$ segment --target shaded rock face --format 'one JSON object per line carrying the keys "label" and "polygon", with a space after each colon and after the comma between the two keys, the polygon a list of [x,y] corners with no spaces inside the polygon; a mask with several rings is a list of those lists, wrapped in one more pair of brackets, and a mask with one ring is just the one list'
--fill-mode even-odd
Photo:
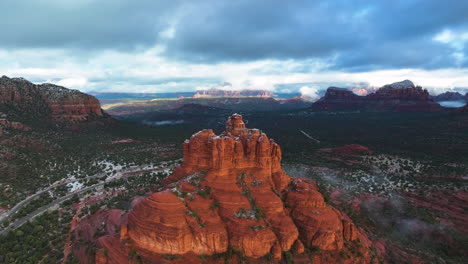
{"label": "shaded rock face", "polygon": [[[342,249],[346,240],[354,240],[358,238],[359,232],[349,219],[326,204],[314,181],[300,178],[290,178],[281,168],[281,148],[258,129],[246,129],[241,115],[234,114],[226,121],[226,130],[218,136],[210,129],[198,132],[183,144],[184,161],[163,183],[165,189],[147,197],[137,204],[128,215],[128,223],[121,226],[120,244],[108,243],[109,237],[100,237],[98,245],[106,252],[114,252],[106,257],[102,254],[97,255],[95,263],[129,263],[120,261],[129,250],[118,249],[123,244],[135,250],[145,259],[157,259],[157,255],[166,254],[177,255],[192,254],[209,256],[234,249],[249,258],[258,259],[268,254],[279,260],[283,251],[304,252],[304,247],[315,247],[323,250],[338,251]],[[120,252],[119,256],[112,257],[116,252]]]}
{"label": "shaded rock face", "polygon": [[433,97],[434,101],[459,101],[468,99],[467,97],[463,95],[458,92],[450,92],[448,91],[446,92]]}
{"label": "shaded rock face", "polygon": [[365,105],[365,97],[356,95],[351,91],[343,88],[331,87],[327,89],[325,96],[318,101],[311,105],[314,111],[356,111],[362,109]]}
{"label": "shaded rock face", "polygon": [[386,85],[379,89],[374,93],[368,95],[367,97],[372,100],[393,100],[410,101],[414,100],[415,101],[426,101],[430,100],[430,96],[427,90],[423,90],[421,86],[415,86],[409,79],[404,81]]}
{"label": "shaded rock face", "polygon": [[21,78],[9,78],[4,76],[0,78],[0,104],[20,110],[26,110],[46,117],[56,121],[82,121],[92,117],[99,117],[103,116],[99,101],[94,97],[80,92],[76,90],[70,90],[63,87],[50,84],[43,84],[37,85]]}
{"label": "shaded rock face", "polygon": [[312,104],[312,102],[313,98],[306,96],[302,96],[298,97],[295,97],[279,101],[282,103],[280,104],[290,105],[294,105],[298,107],[299,108],[309,108]]}
{"label": "shaded rock face", "polygon": [[383,86],[374,93],[369,94],[365,96],[359,96],[348,90],[332,87],[328,89],[325,96],[320,100],[312,105],[312,110],[317,111],[354,111],[377,112],[434,112],[443,111],[443,108],[438,103],[434,102],[428,92],[419,86],[415,86],[410,80],[403,81]]}

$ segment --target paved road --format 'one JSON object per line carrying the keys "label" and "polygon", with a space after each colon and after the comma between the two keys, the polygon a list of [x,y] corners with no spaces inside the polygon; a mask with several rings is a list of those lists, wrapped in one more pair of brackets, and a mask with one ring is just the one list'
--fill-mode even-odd
{"label": "paved road", "polygon": [[[45,189],[41,190],[30,196],[29,196],[9,210],[8,213],[1,217],[0,218],[0,224],[1,224],[5,221],[11,216],[15,213],[23,206],[33,200],[39,197],[40,195],[53,189],[70,183],[78,181],[91,179],[96,178],[100,178],[106,176],[106,173],[99,173],[94,175],[82,178],[69,179],[65,181],[59,182],[52,185],[51,185]],[[136,171],[140,170],[145,167],[152,165],[150,164],[145,164],[147,165],[142,165],[120,170],[116,173],[122,173]]]}
{"label": "paved road", "polygon": [[[31,213],[10,225],[6,228],[4,230],[0,231],[0,235],[6,235],[10,231],[15,229],[34,217],[44,212],[58,204],[73,197],[76,194],[80,194],[95,188],[103,185],[109,182],[124,178],[140,175],[141,174],[129,174],[125,175],[124,173],[141,171],[141,172],[150,171],[162,171],[175,168],[174,165],[161,168],[143,170],[141,169],[149,165],[144,165],[133,168],[125,169],[118,172],[122,175],[119,177],[115,177],[108,179],[104,182],[89,186],[66,195],[55,200],[49,204],[44,206],[37,209]],[[32,199],[49,190],[70,182],[64,182],[63,184],[59,184],[52,187],[52,186],[37,193],[29,197],[18,204],[8,212],[7,216],[3,218],[0,222],[5,221],[8,217],[12,215],[24,205]],[[88,178],[93,177],[91,178],[101,177],[105,175],[103,174],[100,176],[98,174],[92,176],[86,177]]]}

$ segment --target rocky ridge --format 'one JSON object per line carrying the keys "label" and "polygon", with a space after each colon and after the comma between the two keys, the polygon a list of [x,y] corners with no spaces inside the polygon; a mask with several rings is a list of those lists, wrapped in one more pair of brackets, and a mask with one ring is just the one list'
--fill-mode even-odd
{"label": "rocky ridge", "polygon": [[211,89],[209,90],[201,90],[196,92],[193,96],[193,98],[200,98],[221,97],[273,97],[274,95],[272,92],[264,90],[226,90],[215,89]]}
{"label": "rocky ridge", "polygon": [[103,113],[101,109],[99,101],[94,97],[80,92],[76,90],[72,90],[59,86],[47,83],[38,85],[32,83],[22,78],[10,78],[3,75],[0,79],[0,106],[20,111],[30,113],[36,116],[45,117],[54,121],[62,121],[73,122],[86,120],[91,117],[102,117]]}
{"label": "rocky ridge", "polygon": [[463,95],[458,92],[452,92],[448,91],[441,94],[432,97],[434,101],[459,101],[468,99],[467,97]]}
{"label": "rocky ridge", "polygon": [[[184,162],[164,181],[161,191],[154,193],[137,203],[124,219],[120,228],[120,234],[110,234],[97,239],[96,263],[129,263],[129,256],[137,256],[145,263],[160,263],[162,256],[183,256],[173,261],[164,258],[165,263],[177,263],[189,255],[216,256],[225,255],[229,252],[237,252],[247,258],[259,261],[264,258],[277,263],[283,256],[283,252],[292,252],[299,257],[307,249],[321,250],[321,254],[313,256],[315,263],[327,263],[322,257],[325,253],[329,260],[339,258],[339,252],[346,253],[352,241],[366,242],[368,238],[356,228],[349,218],[327,205],[315,182],[304,178],[291,178],[281,168],[281,150],[278,144],[257,129],[247,129],[240,115],[234,114],[226,121],[226,130],[218,136],[209,128],[199,132],[183,143]],[[342,259],[343,263],[369,262],[368,245],[359,248],[359,254],[350,258]]]}
{"label": "rocky ridge", "polygon": [[375,92],[364,96],[359,96],[346,89],[333,87],[328,88],[324,97],[312,105],[312,111],[353,111],[376,112],[434,112],[443,111],[444,108],[432,100],[427,90],[423,89],[419,86],[415,86],[410,80],[403,81],[383,86]]}

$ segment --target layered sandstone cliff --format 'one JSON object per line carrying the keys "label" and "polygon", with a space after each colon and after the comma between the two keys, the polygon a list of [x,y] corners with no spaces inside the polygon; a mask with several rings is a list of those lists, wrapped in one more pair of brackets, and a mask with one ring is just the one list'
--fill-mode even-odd
{"label": "layered sandstone cliff", "polygon": [[5,76],[0,78],[0,106],[27,112],[34,114],[34,116],[40,116],[48,118],[55,121],[81,121],[86,120],[91,117],[101,117],[103,114],[99,101],[94,97],[80,92],[76,90],[72,90],[59,86],[51,84],[43,84],[37,85],[21,78],[9,78]]}
{"label": "layered sandstone cliff", "polygon": [[420,86],[416,86],[408,80],[383,86],[375,92],[364,96],[360,96],[356,95],[351,91],[344,89],[332,87],[328,89],[325,96],[311,106],[313,111],[353,111],[376,112],[433,112],[444,111],[442,107],[432,99],[427,90],[422,89]]}
{"label": "layered sandstone cliff", "polygon": [[[325,203],[322,195],[313,181],[301,178],[291,178],[281,169],[281,150],[278,144],[257,129],[247,129],[240,115],[235,114],[228,119],[225,131],[219,135],[208,129],[198,132],[183,144],[184,161],[164,183],[161,191],[152,194],[137,204],[128,215],[128,223],[121,226],[120,237],[112,236],[101,237],[98,241],[96,263],[128,263],[127,252],[134,252],[148,263],[157,263],[161,255],[189,255],[218,256],[232,251],[239,252],[245,257],[258,260],[263,257],[270,256],[276,261],[282,259],[282,253],[291,251],[301,255],[306,248],[320,249],[324,252],[338,252],[346,250],[346,244],[364,237],[349,219]],[[362,248],[360,258],[343,260],[346,264],[356,260],[366,262],[368,255],[367,248]]]}

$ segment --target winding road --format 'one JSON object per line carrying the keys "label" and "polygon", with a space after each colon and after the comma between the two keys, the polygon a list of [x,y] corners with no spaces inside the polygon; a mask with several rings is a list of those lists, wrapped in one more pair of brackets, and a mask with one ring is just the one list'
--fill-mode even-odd
{"label": "winding road", "polygon": [[[66,200],[70,199],[76,194],[80,194],[98,187],[110,182],[120,179],[140,175],[142,173],[150,171],[155,172],[163,171],[175,168],[177,165],[173,165],[160,168],[142,169],[150,165],[141,165],[141,166],[125,169],[118,171],[114,177],[106,179],[106,181],[90,186],[80,189],[66,195],[55,200],[47,205],[43,206],[39,208],[5,228],[4,230],[0,231],[0,235],[6,235],[10,231],[15,229],[31,219],[36,216],[44,212]],[[16,205],[4,216],[0,220],[0,224],[5,221],[25,205],[32,200],[38,197],[43,193],[51,190],[60,186],[73,182],[77,181],[77,179],[73,180],[68,180],[64,182],[58,184],[52,185],[28,197]],[[105,173],[100,173],[95,175],[89,176],[83,179],[88,179],[97,178],[105,176]],[[142,172],[137,174],[133,174],[133,172]]]}

